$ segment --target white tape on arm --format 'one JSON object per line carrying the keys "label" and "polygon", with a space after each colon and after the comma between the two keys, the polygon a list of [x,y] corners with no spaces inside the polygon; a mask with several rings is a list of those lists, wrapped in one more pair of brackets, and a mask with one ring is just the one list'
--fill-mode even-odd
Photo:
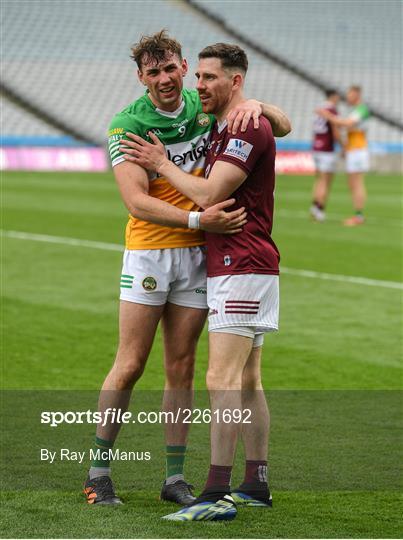
{"label": "white tape on arm", "polygon": [[190,211],[188,221],[188,228],[191,229],[200,229],[200,222],[201,212]]}

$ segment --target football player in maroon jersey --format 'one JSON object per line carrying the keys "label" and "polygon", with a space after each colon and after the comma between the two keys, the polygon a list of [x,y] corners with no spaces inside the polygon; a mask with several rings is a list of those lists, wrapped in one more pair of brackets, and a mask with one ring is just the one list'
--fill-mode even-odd
{"label": "football player in maroon jersey", "polygon": [[367,131],[368,127],[368,121],[371,115],[369,108],[362,100],[362,90],[360,86],[351,85],[346,94],[346,100],[351,109],[350,113],[346,118],[341,118],[327,109],[317,109],[317,114],[321,116],[333,126],[346,129],[346,143],[345,147],[346,167],[348,182],[352,197],[353,206],[355,211],[354,215],[344,220],[343,223],[345,226],[352,227],[363,225],[365,221],[363,213],[367,197],[365,182],[365,174],[370,168],[370,155],[368,149]]}
{"label": "football player in maroon jersey", "polygon": [[[272,238],[275,174],[275,143],[271,123],[262,116],[257,130],[250,121],[245,132],[239,130],[234,134],[228,129],[227,118],[233,108],[244,101],[243,86],[248,64],[245,52],[237,46],[220,43],[206,48],[199,54],[198,81],[197,85],[204,112],[214,114],[217,121],[213,130],[206,160],[205,178],[196,178],[181,171],[165,154],[164,148],[155,135],[150,133],[153,145],[135,135],[131,135],[132,142],[126,150],[127,158],[148,169],[155,170],[176,188],[205,209],[231,195],[235,200],[234,208],[245,206],[248,212],[248,221],[239,234],[228,237],[218,234],[207,234],[207,299],[209,307],[209,365],[206,379],[211,401],[211,463],[208,478],[203,492],[193,505],[164,518],[178,521],[232,519],[236,514],[234,503],[255,506],[271,506],[272,502],[267,480],[267,462],[269,427],[269,413],[261,381],[261,355],[264,333],[278,330],[279,292],[279,253]],[[246,459],[245,476],[240,487],[231,492],[230,479],[240,424]],[[193,222],[197,229],[200,213],[194,213]],[[225,420],[222,415],[225,410],[231,416]]]}
{"label": "football player in maroon jersey", "polygon": [[[337,154],[335,150],[335,142],[339,142],[343,146],[339,128],[318,114],[316,113],[313,124],[313,143],[312,148],[316,171],[316,179],[313,190],[313,201],[310,210],[311,217],[316,221],[321,222],[325,221],[325,208],[337,163]],[[327,110],[337,116],[337,105],[340,100],[340,95],[336,90],[330,89],[326,91],[326,101],[320,108]]]}

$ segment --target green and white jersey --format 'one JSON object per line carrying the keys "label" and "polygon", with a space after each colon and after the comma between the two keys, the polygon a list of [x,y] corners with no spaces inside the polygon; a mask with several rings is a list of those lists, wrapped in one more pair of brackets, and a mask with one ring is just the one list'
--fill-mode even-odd
{"label": "green and white jersey", "polygon": [[368,146],[366,134],[368,126],[368,120],[370,117],[370,112],[368,108],[365,104],[361,103],[354,107],[348,117],[356,121],[356,123],[352,128],[348,130],[347,135],[348,138],[347,143],[347,150],[355,150],[364,148]]}
{"label": "green and white jersey", "polygon": [[[109,130],[109,152],[113,168],[124,161],[124,156],[119,150],[123,140],[127,139],[126,132],[132,132],[149,141],[148,132],[153,131],[165,146],[169,159],[186,172],[199,176],[203,175],[206,154],[214,118],[202,112],[202,108],[197,91],[184,89],[182,92],[183,100],[179,108],[173,112],[161,111],[152,103],[147,93],[127,107],[113,118]],[[130,216],[126,232],[126,249],[158,249],[176,247],[187,247],[204,244],[202,232],[196,230],[176,229],[149,223]],[[150,178],[149,194],[184,210],[193,211],[199,209],[194,203],[173,188],[164,177],[153,174]]]}

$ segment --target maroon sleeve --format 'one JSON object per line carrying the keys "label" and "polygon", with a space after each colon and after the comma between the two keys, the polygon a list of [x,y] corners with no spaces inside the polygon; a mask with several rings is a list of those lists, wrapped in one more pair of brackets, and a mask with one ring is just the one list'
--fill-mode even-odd
{"label": "maroon sleeve", "polygon": [[256,163],[264,151],[266,151],[272,139],[274,145],[274,138],[272,132],[270,123],[261,115],[258,129],[254,129],[252,119],[249,123],[247,130],[243,133],[239,131],[234,135],[227,135],[225,142],[219,155],[216,159],[234,164],[249,174],[250,174]]}

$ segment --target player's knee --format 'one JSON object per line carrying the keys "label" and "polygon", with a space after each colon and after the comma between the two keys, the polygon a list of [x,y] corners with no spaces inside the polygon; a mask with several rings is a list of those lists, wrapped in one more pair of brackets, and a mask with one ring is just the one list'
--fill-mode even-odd
{"label": "player's knee", "polygon": [[256,371],[249,370],[245,370],[242,377],[242,390],[261,390],[263,389],[260,372]]}
{"label": "player's knee", "polygon": [[128,389],[133,387],[133,386],[139,379],[143,373],[144,369],[144,365],[139,363],[131,363],[131,364],[123,366],[118,367],[115,372],[115,378],[117,386],[121,389]]}
{"label": "player's knee", "polygon": [[123,389],[127,389],[132,388],[142,375],[143,374],[147,358],[146,356],[136,355],[129,351],[123,350],[120,346],[119,348],[113,369],[115,383],[118,388]]}
{"label": "player's knee", "polygon": [[185,355],[178,357],[173,361],[166,362],[166,377],[169,387],[174,388],[190,389],[192,387],[194,374],[194,364],[195,358],[193,354]]}
{"label": "player's knee", "polygon": [[237,371],[230,369],[231,368],[225,369],[212,367],[210,366],[207,371],[206,378],[206,386],[209,391],[216,390],[231,389],[238,390],[241,388],[242,380],[242,375]]}

